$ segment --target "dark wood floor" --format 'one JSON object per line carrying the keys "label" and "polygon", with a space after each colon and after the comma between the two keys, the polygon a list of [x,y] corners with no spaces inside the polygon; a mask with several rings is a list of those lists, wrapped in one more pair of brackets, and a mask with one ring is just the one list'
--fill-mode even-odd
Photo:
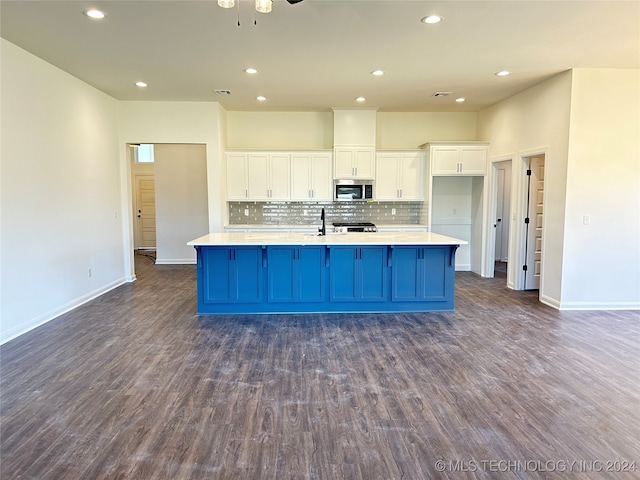
{"label": "dark wood floor", "polygon": [[634,467],[620,462],[640,462],[640,361],[638,355],[640,320],[638,312],[560,312],[538,303],[537,292],[508,291],[504,278],[482,279],[471,273],[457,273],[456,312],[426,314],[362,314],[195,316],[195,272],[193,266],[154,266],[148,258],[137,257],[138,282],[121,287],[1,347],[1,479],[245,479],[638,478],[638,472],[615,472]]}

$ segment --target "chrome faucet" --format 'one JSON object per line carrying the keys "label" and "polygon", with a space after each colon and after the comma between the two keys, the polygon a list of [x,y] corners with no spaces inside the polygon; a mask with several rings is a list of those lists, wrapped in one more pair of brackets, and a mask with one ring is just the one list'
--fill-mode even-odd
{"label": "chrome faucet", "polygon": [[325,236],[326,234],[325,212],[325,211],[324,207],[323,209],[322,207],[321,214],[322,225],[323,226],[319,227],[319,235],[321,236]]}

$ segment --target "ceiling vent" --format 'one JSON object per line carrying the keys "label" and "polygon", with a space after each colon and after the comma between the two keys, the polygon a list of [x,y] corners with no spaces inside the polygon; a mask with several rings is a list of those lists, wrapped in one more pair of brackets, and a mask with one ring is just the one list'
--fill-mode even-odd
{"label": "ceiling vent", "polygon": [[221,95],[231,95],[231,91],[229,90],[214,90],[214,93]]}
{"label": "ceiling vent", "polygon": [[451,92],[444,92],[440,91],[442,92],[436,92],[431,96],[436,97],[445,97],[451,94]]}

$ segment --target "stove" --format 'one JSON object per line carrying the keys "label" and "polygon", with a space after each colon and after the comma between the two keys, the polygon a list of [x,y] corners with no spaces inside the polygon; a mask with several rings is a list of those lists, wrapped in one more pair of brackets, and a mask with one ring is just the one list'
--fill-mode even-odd
{"label": "stove", "polygon": [[377,232],[377,228],[374,223],[366,222],[333,222],[334,231],[335,233],[358,232],[365,232],[370,233]]}

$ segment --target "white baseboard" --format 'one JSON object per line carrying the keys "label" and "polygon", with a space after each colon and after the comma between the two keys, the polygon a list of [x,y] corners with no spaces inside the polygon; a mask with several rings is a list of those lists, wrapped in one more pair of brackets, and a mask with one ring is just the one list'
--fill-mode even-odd
{"label": "white baseboard", "polygon": [[198,260],[191,258],[187,259],[156,259],[155,264],[158,265],[173,265],[196,264]]}
{"label": "white baseboard", "polygon": [[617,303],[599,302],[592,303],[586,302],[563,302],[558,309],[563,310],[640,310],[640,303],[636,302],[615,302]]}
{"label": "white baseboard", "polygon": [[102,287],[70,301],[60,306],[10,329],[9,330],[0,332],[0,345],[1,345],[58,317],[92,300],[125,283],[129,282],[123,277]]}

